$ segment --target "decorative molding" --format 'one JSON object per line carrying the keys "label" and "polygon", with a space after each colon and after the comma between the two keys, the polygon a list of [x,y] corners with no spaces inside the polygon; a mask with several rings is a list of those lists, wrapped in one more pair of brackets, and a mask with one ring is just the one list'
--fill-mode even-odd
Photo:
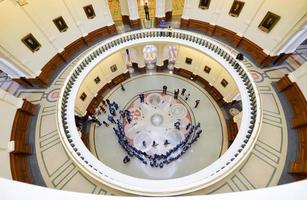
{"label": "decorative molding", "polygon": [[15,146],[13,151],[10,154],[10,163],[12,176],[13,180],[15,180],[28,183],[32,183],[32,176],[30,170],[30,165],[28,157],[32,152],[32,148],[30,144],[28,144],[28,131],[32,116],[34,115],[35,109],[34,105],[26,100],[24,100],[22,107],[16,111],[15,117],[13,123],[11,134],[11,141],[14,141]]}
{"label": "decorative molding", "polygon": [[171,21],[172,19],[172,11],[169,11],[165,13],[165,21]]}
{"label": "decorative molding", "polygon": [[136,19],[134,20],[130,20],[130,25],[132,29],[137,29],[141,28],[141,23],[140,19]]}
{"label": "decorative molding", "polygon": [[52,58],[51,58],[45,66],[41,69],[41,73],[35,78],[26,78],[22,77],[18,79],[14,79],[16,82],[26,87],[32,87],[35,85],[42,87],[45,87],[49,85],[53,76],[53,75],[58,68],[65,62],[69,62],[76,53],[77,53],[83,48],[93,44],[93,43],[106,36],[116,34],[117,32],[115,25],[113,23],[113,25],[100,28],[94,31],[90,32],[87,36],[83,37],[81,37],[73,42],[67,46],[66,46],[62,52],[57,54]]}
{"label": "decorative molding", "polygon": [[213,35],[222,37],[223,38],[230,42],[233,47],[237,47],[240,42],[241,42],[242,38],[242,37],[239,36],[234,32],[220,26],[216,26],[214,30],[214,31]]}
{"label": "decorative molding", "polygon": [[242,49],[252,57],[254,58],[256,63],[260,65],[261,67],[265,67],[273,64],[274,65],[282,63],[290,54],[282,54],[275,56],[271,56],[264,52],[264,49],[263,49],[253,42],[246,38],[238,35],[234,32],[223,27],[217,25],[213,25],[206,22],[201,21],[192,19],[187,19],[181,18],[180,28],[184,28],[185,29],[190,28],[198,30],[203,32],[211,36],[215,36],[220,37],[230,42],[230,46],[231,45],[236,48],[240,48]]}
{"label": "decorative molding", "polygon": [[80,38],[70,44],[66,47],[65,47],[63,52],[61,53],[62,57],[66,60],[64,61],[69,61],[75,53],[79,51],[82,48],[87,46],[87,44],[84,39],[83,37]]}
{"label": "decorative molding", "polygon": [[25,0],[16,0],[16,2],[17,2],[19,6],[24,6],[28,4],[29,3]]}
{"label": "decorative molding", "polygon": [[165,22],[165,17],[155,17],[155,27],[160,27],[160,23],[163,19]]}
{"label": "decorative molding", "polygon": [[289,79],[288,75],[286,75],[280,79],[276,84],[276,86],[279,92],[281,92],[285,90],[290,86],[292,85],[292,81]]}
{"label": "decorative molding", "polygon": [[277,82],[277,89],[285,94],[288,100],[288,101],[292,108],[292,116],[291,123],[293,128],[297,129],[298,133],[298,152],[296,160],[291,161],[289,168],[289,173],[295,176],[298,180],[307,178],[307,147],[306,143],[307,139],[307,101],[304,96],[304,95],[297,84],[289,79],[288,75],[287,74]]}
{"label": "decorative molding", "polygon": [[109,33],[108,27],[103,27],[101,28],[100,28],[96,30],[91,32],[86,36],[84,37],[84,41],[85,41],[87,45],[91,45],[92,44],[96,41],[110,34]]}
{"label": "decorative molding", "polygon": [[192,19],[189,19],[188,28],[196,29],[206,33],[211,36],[213,35],[215,28],[216,27],[206,22],[201,21]]}
{"label": "decorative molding", "polygon": [[122,20],[123,24],[128,25],[130,25],[130,19],[128,15],[122,15]]}

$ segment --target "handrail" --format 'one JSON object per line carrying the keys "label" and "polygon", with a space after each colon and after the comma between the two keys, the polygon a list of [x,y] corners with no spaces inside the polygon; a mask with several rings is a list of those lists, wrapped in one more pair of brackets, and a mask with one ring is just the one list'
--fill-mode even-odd
{"label": "handrail", "polygon": [[[187,31],[181,30],[150,29],[124,33],[110,38],[100,43],[85,55],[83,60],[79,61],[75,66],[66,80],[58,102],[58,108],[57,123],[61,139],[67,153],[84,172],[98,181],[111,187],[130,193],[152,196],[176,195],[191,192],[206,187],[210,186],[224,178],[237,169],[246,159],[253,148],[259,134],[262,118],[262,110],[260,96],[256,86],[250,74],[242,62],[238,61],[232,53],[219,42],[203,35]],[[85,147],[77,133],[77,129],[75,125],[74,116],[75,99],[79,88],[88,73],[103,59],[119,50],[132,46],[146,43],[163,42],[178,44],[193,48],[212,57],[222,65],[228,71],[235,81],[241,94],[243,109],[243,113],[241,125],[238,134],[236,138],[228,150],[217,160],[207,167],[191,175],[179,178],[166,180],[149,180],[132,177],[118,172],[105,165],[100,161]]]}

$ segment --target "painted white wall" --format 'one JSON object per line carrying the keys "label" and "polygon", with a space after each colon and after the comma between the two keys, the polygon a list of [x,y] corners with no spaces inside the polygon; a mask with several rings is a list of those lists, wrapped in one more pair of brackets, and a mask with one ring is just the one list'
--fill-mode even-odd
{"label": "painted white wall", "polygon": [[[264,49],[264,53],[270,54],[271,52],[278,43],[282,42],[282,38],[288,33],[307,11],[307,1],[303,0],[297,0],[285,1],[281,3],[279,0],[266,0],[259,10],[256,15],[245,34],[245,38],[246,37],[257,44]],[[280,16],[281,17],[279,21],[272,30],[268,33],[261,31],[258,27],[259,24],[268,11],[270,11]]]}
{"label": "painted white wall", "polygon": [[[85,0],[81,1],[69,0],[46,0],[42,1],[32,0],[27,0],[27,4],[23,6],[19,6],[16,1],[4,0],[0,2],[0,27],[6,27],[1,29],[0,34],[0,53],[1,55],[5,54],[5,58],[16,66],[23,74],[27,78],[34,78],[40,74],[41,68],[45,66],[46,63],[58,53],[62,52],[64,48],[79,38],[97,29],[114,24],[106,0]],[[34,53],[29,50],[21,41],[21,39],[31,32],[41,45],[40,50]],[[68,27],[67,32],[59,32],[52,20],[60,16],[63,17]],[[96,17],[92,19],[88,19],[83,9],[83,7],[88,5],[91,4],[95,11]]]}
{"label": "painted white wall", "polygon": [[165,0],[165,12],[168,12],[173,10],[172,1],[173,0]]}
{"label": "painted white wall", "polygon": [[0,113],[1,119],[0,124],[1,128],[0,141],[0,159],[1,163],[0,172],[0,177],[9,178],[7,179],[12,179],[11,175],[10,166],[9,152],[13,150],[14,146],[13,148],[11,141],[10,143],[11,133],[12,127],[15,116],[17,109],[21,108],[23,103],[22,99],[17,98],[2,89],[0,89]]}
{"label": "painted white wall", "polygon": [[233,1],[229,0],[231,1],[225,1],[225,2],[221,4],[221,6],[218,10],[219,15],[216,20],[216,24],[223,27],[228,29],[236,33],[240,36],[243,36],[245,32],[248,28],[251,22],[265,0],[260,0],[248,1],[244,0],[241,2],[244,2],[244,6],[239,16],[237,17],[233,17],[229,15],[229,11],[232,5]]}
{"label": "painted white wall", "polygon": [[165,0],[158,0],[160,1],[156,1],[156,8],[155,17],[156,17],[160,18],[165,17],[165,7],[166,3]]}
{"label": "painted white wall", "polygon": [[[97,0],[85,0],[81,1],[71,0],[63,0],[69,13],[73,18],[75,23],[78,28],[82,33],[82,36],[86,36],[89,33],[95,30],[108,25],[109,21],[105,18],[104,14],[104,11],[109,9],[106,4],[105,5],[103,1]],[[92,5],[95,13],[96,17],[92,19],[88,19],[84,11],[83,7],[87,6],[88,5]]]}
{"label": "painted white wall", "polygon": [[138,9],[138,5],[137,0],[127,0],[128,7],[130,20],[134,20],[139,19]]}
{"label": "painted white wall", "polygon": [[[277,52],[272,50],[280,43],[285,42],[282,40],[288,40],[285,37],[293,28],[296,23],[306,14],[307,6],[307,0],[294,0],[281,2],[278,0],[255,0],[251,1],[243,0],[245,4],[239,17],[233,17],[228,14],[233,1],[229,0],[219,0],[211,1],[209,8],[205,10],[198,8],[199,2],[200,1],[186,0],[183,14],[183,18],[199,20],[215,25],[221,26],[237,33],[237,35],[245,37],[264,49],[264,52],[271,55],[275,55]],[[258,26],[268,11],[275,13],[281,17],[279,21],[272,30],[268,33],[261,31]]]}
{"label": "painted white wall", "polygon": [[[81,37],[81,32],[76,26],[71,16],[66,7],[66,6],[62,0],[46,0],[42,1],[32,0],[28,0],[28,4],[21,7],[25,12],[26,14],[33,22],[44,34],[50,42],[56,48],[58,52],[63,52],[64,48],[74,41]],[[67,31],[63,32],[59,31],[53,22],[54,19],[59,17],[62,16],[68,27]],[[48,9],[42,9],[47,5],[48,5]]]}
{"label": "painted white wall", "polygon": [[[3,69],[5,68],[7,68],[7,66],[3,66],[5,67],[2,69],[1,67],[1,71],[2,70],[8,74],[9,74],[11,78],[18,78],[22,76],[24,77],[28,77],[35,76],[31,69],[30,69],[26,66],[21,63],[16,59],[14,55],[10,54],[10,53],[0,46],[0,59],[4,59],[5,60],[15,66],[10,69]],[[19,74],[19,77],[11,75],[12,74],[8,72],[11,70],[21,72],[17,74]],[[10,68],[12,67],[9,67]]]}
{"label": "painted white wall", "polygon": [[[100,62],[87,76],[82,83],[82,85],[79,90],[75,102],[75,110],[82,115],[86,115],[86,110],[88,106],[91,101],[97,94],[97,93],[106,83],[111,82],[112,79],[121,74],[125,72],[126,72],[127,68],[125,64],[125,62],[124,51],[119,51]],[[79,98],[84,91],[87,95],[87,97],[84,102]],[[115,63],[117,66],[117,71],[111,73],[110,66],[114,65]],[[101,80],[102,81],[98,84],[95,83],[94,80],[98,75]]]}
{"label": "painted white wall", "polygon": [[[238,89],[236,84],[234,80],[228,72],[216,61],[212,58],[208,56],[193,49],[187,47],[181,46],[177,46],[177,53],[176,66],[190,71],[200,76],[206,80],[213,86],[223,95],[226,102],[231,102],[234,97],[238,94]],[[221,86],[221,82],[224,78],[229,84],[225,87]],[[186,57],[193,59],[191,65],[185,63]],[[212,68],[209,74],[204,71],[205,66]]]}
{"label": "painted white wall", "polygon": [[[43,66],[57,53],[56,49],[51,45],[47,38],[20,7],[15,1],[4,0],[0,4],[0,27],[2,27],[0,33],[0,46],[15,57],[19,62],[26,66],[30,71],[31,69],[32,74],[39,75]],[[41,45],[40,50],[34,53],[27,48],[22,42],[21,39],[29,33],[32,33],[34,37],[38,40]]]}
{"label": "painted white wall", "polygon": [[129,16],[129,13],[128,4],[127,0],[119,0],[120,4],[121,11],[121,15],[125,15]]}
{"label": "painted white wall", "polygon": [[[37,186],[20,182],[7,180],[0,177],[0,185],[1,183],[0,191],[3,197],[2,200],[13,200],[28,199],[39,200],[43,198],[46,200],[60,199],[71,200],[79,199],[77,200],[94,200],[121,199],[115,196],[100,195],[96,195],[84,193],[74,192],[52,189],[44,187]],[[239,192],[232,192],[212,195],[208,195],[188,196],[176,197],[185,200],[191,199],[196,200],[224,200],[228,199],[235,200],[240,200],[247,199],[251,200],[266,199],[272,199],[287,200],[291,198],[298,200],[305,200],[307,197],[306,189],[307,185],[307,180],[301,180],[303,181],[298,181],[288,184],[279,185],[279,186]],[[147,199],[147,197],[121,197],[130,200],[143,200]],[[171,197],[164,197],[167,200],[174,199]]]}
{"label": "painted white wall", "polygon": [[23,72],[19,70],[16,66],[4,58],[3,59],[0,55],[0,70],[6,73],[7,73],[7,75],[11,78],[17,78],[26,76]]}
{"label": "painted white wall", "polygon": [[294,71],[290,73],[289,74],[288,76],[291,81],[296,83],[297,84],[301,91],[304,95],[304,96],[307,101],[307,62],[304,63],[304,64]]}

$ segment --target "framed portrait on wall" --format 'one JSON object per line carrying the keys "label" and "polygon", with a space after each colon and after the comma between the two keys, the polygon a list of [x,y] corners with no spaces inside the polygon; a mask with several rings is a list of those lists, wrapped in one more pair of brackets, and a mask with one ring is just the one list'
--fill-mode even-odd
{"label": "framed portrait on wall", "polygon": [[199,4],[199,8],[204,9],[208,9],[210,4],[211,0],[200,0]]}
{"label": "framed portrait on wall", "polygon": [[187,57],[186,58],[185,63],[188,64],[192,64],[192,59]]}
{"label": "framed portrait on wall", "polygon": [[259,25],[258,28],[265,32],[269,33],[272,29],[280,19],[280,16],[277,15],[271,12],[267,12],[267,13]]}
{"label": "framed portrait on wall", "polygon": [[111,73],[112,72],[118,71],[117,70],[117,66],[115,65],[114,65],[110,66]]}
{"label": "framed portrait on wall", "polygon": [[61,16],[57,18],[53,20],[53,21],[57,28],[60,32],[64,32],[67,31],[68,27],[62,16]]}
{"label": "framed portrait on wall", "polygon": [[228,82],[224,79],[222,79],[221,84],[224,88],[228,85]]}
{"label": "framed portrait on wall", "polygon": [[86,97],[87,97],[86,93],[83,92],[80,97],[81,100],[84,101],[85,101]]}
{"label": "framed portrait on wall", "polygon": [[99,81],[101,81],[99,76],[97,76],[94,80],[94,82],[97,84],[101,82]]}
{"label": "framed portrait on wall", "polygon": [[21,41],[26,45],[28,49],[30,49],[33,53],[39,50],[41,46],[39,42],[36,39],[30,32],[29,34],[22,38]]}
{"label": "framed portrait on wall", "polygon": [[88,6],[84,6],[83,8],[86,15],[88,19],[92,19],[95,18],[96,14],[95,16],[95,12],[92,5],[86,5]]}
{"label": "framed portrait on wall", "polygon": [[210,73],[211,69],[210,67],[206,66],[205,65],[204,70],[208,75]]}
{"label": "framed portrait on wall", "polygon": [[240,14],[242,10],[245,3],[245,2],[240,1],[236,0],[234,0],[234,1],[229,12],[229,16],[230,15],[234,17],[238,17]]}

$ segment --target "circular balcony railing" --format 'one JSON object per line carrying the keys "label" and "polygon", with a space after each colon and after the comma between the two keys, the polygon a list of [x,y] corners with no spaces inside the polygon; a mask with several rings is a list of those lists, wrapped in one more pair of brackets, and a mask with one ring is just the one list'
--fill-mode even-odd
{"label": "circular balcony railing", "polygon": [[[257,139],[262,118],[262,109],[259,94],[250,74],[242,62],[236,60],[234,55],[226,48],[217,41],[203,35],[181,30],[150,29],[148,30],[140,30],[117,35],[102,42],[85,55],[83,59],[77,63],[66,80],[58,102],[58,110],[57,121],[60,136],[63,144],[68,154],[79,167],[91,177],[100,182],[110,187],[130,193],[142,195],[155,196],[175,195],[187,193],[211,186],[224,178],[234,171],[245,161],[252,149]],[[217,160],[207,167],[191,175],[175,179],[161,180],[149,180],[132,177],[121,173],[105,165],[100,161],[86,148],[81,139],[76,128],[74,116],[75,101],[80,86],[87,75],[100,61],[119,50],[142,44],[155,43],[162,42],[184,45],[197,50],[210,56],[220,63],[228,72],[232,76],[236,83],[242,98],[243,114],[241,125],[236,138],[227,151]]]}

